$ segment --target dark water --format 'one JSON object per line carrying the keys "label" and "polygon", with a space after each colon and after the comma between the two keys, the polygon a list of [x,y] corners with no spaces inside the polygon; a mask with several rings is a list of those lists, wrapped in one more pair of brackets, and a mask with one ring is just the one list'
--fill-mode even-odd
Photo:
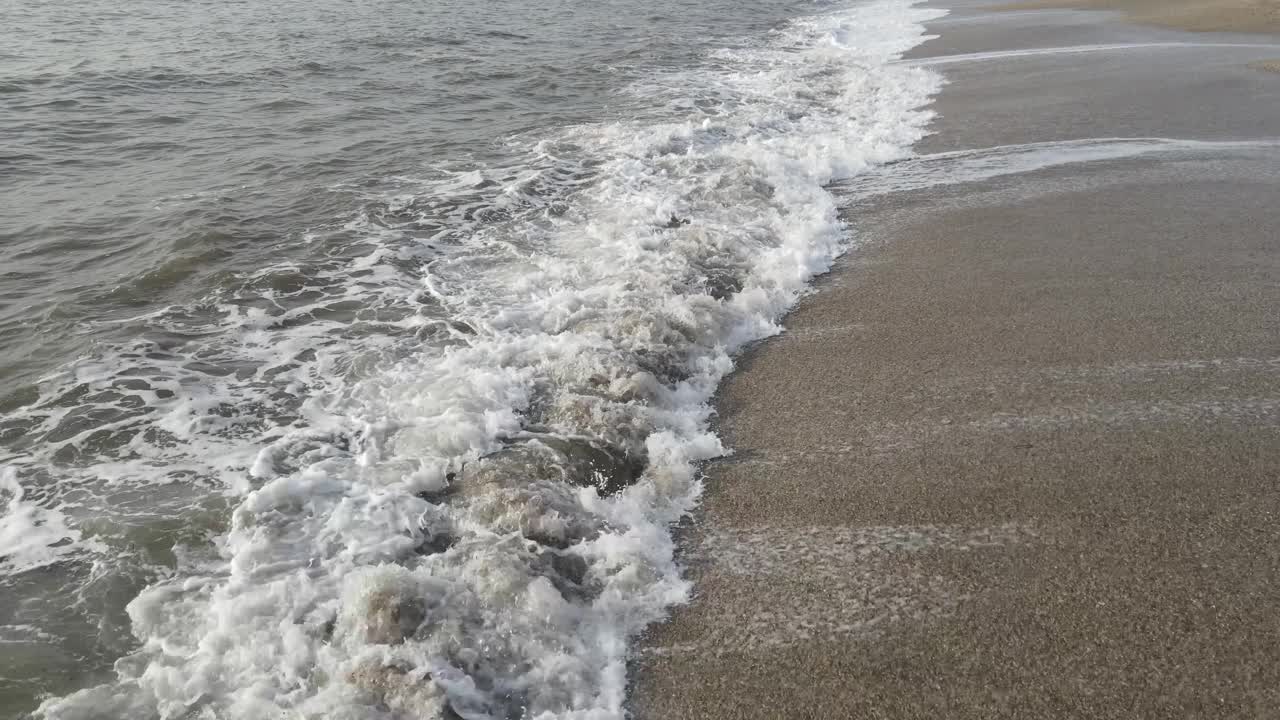
{"label": "dark water", "polygon": [[933,75],[888,62],[917,41],[922,12],[899,0],[854,5],[799,0],[598,2],[184,2],[4,3],[0,37],[0,652],[0,716],[21,716],[45,700],[42,717],[425,717],[617,717],[626,639],[686,593],[664,529],[697,499],[696,462],[719,453],[706,404],[734,349],[763,335],[844,242],[825,183],[903,154],[920,132]]}

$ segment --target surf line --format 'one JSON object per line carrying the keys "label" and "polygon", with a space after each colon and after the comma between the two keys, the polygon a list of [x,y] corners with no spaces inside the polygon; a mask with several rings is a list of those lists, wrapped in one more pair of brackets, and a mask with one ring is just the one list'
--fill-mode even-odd
{"label": "surf line", "polygon": [[1096,137],[1002,145],[917,155],[885,165],[901,164],[908,162],[946,160],[981,156],[1012,155],[1041,150],[1089,148],[1102,148],[1118,146],[1140,148],[1146,150],[1180,150],[1236,148],[1240,149],[1255,148],[1280,147],[1280,138],[1265,137],[1261,138],[1222,140],[1207,140],[1146,136],[1129,137]]}
{"label": "surf line", "polygon": [[1274,150],[1280,148],[1280,138],[1267,138],[1215,141],[1154,137],[1106,137],[1005,145],[911,156],[873,169],[849,179],[833,183],[832,190],[844,196],[866,198],[945,185],[952,185],[1032,172],[1053,167],[1152,155],[1185,155],[1228,150]]}
{"label": "surf line", "polygon": [[898,60],[894,64],[905,64],[915,66],[931,66],[1048,55],[1077,54],[1105,52],[1116,52],[1148,49],[1152,50],[1190,48],[1223,48],[1280,50],[1280,44],[1268,43],[1185,43],[1143,43],[1086,45],[968,53],[913,59]]}

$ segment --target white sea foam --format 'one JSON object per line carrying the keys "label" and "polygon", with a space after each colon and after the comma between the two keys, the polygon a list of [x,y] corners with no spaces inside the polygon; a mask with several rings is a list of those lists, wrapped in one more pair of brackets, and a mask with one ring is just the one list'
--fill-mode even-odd
{"label": "white sea foam", "polygon": [[1277,50],[1280,45],[1269,43],[1176,42],[1156,42],[1154,43],[1128,43],[1084,45],[966,53],[907,60],[901,62],[922,66],[930,66],[1016,59],[1041,56],[1148,51],[1187,49],[1200,49]]}
{"label": "white sea foam", "polygon": [[4,509],[0,516],[0,575],[21,573],[54,563],[73,553],[95,552],[102,548],[98,543],[84,540],[80,531],[69,524],[65,515],[56,509],[45,508],[33,502],[24,500],[26,492],[18,480],[15,468],[0,468],[0,498]]}
{"label": "white sea foam", "polygon": [[1210,141],[1154,137],[1153,138],[1093,138],[1008,145],[914,156],[892,164],[876,168],[840,183],[839,192],[863,199],[891,193],[915,191],[940,186],[977,182],[1006,176],[1030,173],[1054,167],[1156,155],[1163,156],[1220,156],[1230,152],[1253,153],[1280,148],[1280,141],[1273,138],[1242,140]]}
{"label": "white sea foam", "polygon": [[[574,127],[552,137],[511,139],[529,158],[516,172],[476,171],[405,183],[383,210],[404,223],[358,217],[337,232],[364,232],[360,253],[297,275],[307,280],[279,295],[246,278],[257,297],[228,298],[202,309],[228,328],[210,354],[244,358],[245,372],[187,382],[201,367],[189,349],[122,359],[138,369],[149,412],[113,474],[120,481],[175,471],[219,479],[239,499],[215,557],[187,557],[172,579],[152,585],[127,608],[140,648],[117,664],[119,680],[44,703],[37,714],[47,718],[439,717],[617,718],[623,715],[628,639],[688,593],[674,558],[669,526],[691,508],[700,490],[695,464],[725,451],[708,427],[710,397],[741,345],[774,333],[781,315],[844,248],[846,234],[827,184],[906,155],[930,116],[924,107],[941,80],[928,70],[892,62],[924,38],[920,22],[940,14],[905,0],[880,1],[793,22],[770,36],[631,89],[664,104],[652,118]],[[496,178],[502,190],[458,207],[467,221],[426,230],[412,220],[440,196],[465,196]],[[89,365],[82,384],[119,386],[119,366]],[[424,259],[421,287],[408,287],[402,267]],[[385,336],[353,326],[393,324],[403,332]],[[120,402],[122,428],[144,420]],[[85,430],[68,448],[103,442]],[[290,268],[263,269],[275,287]],[[156,381],[155,364],[178,369]],[[102,477],[102,462],[85,472]]]}

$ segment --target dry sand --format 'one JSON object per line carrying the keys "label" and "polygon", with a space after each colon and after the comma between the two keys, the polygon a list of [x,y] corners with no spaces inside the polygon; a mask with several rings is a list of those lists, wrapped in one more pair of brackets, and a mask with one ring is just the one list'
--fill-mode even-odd
{"label": "dry sand", "polygon": [[1280,32],[1280,0],[1031,0],[1001,7],[1008,9],[1033,9],[1053,7],[1065,7],[1122,11],[1133,21],[1193,31],[1222,31],[1264,33]]}
{"label": "dry sand", "polygon": [[[1224,146],[1062,166],[1025,174],[888,195],[854,205],[848,218],[867,245],[850,255],[788,319],[789,332],[749,353],[720,396],[721,427],[737,454],[710,466],[704,510],[683,532],[696,599],[651,633],[634,666],[633,712],[642,720],[781,718],[1280,718],[1280,221],[1280,148]],[[1274,80],[1243,68],[1257,58],[1190,47],[1161,55],[1069,56],[945,68],[952,81],[940,98],[938,132],[923,151],[1078,138],[1156,135],[1212,139],[1280,136],[1280,100]],[[1048,29],[1035,19],[1006,15],[999,21],[950,25],[922,54],[982,51],[1047,34],[1046,46],[1082,45],[1113,29],[1071,25]]]}

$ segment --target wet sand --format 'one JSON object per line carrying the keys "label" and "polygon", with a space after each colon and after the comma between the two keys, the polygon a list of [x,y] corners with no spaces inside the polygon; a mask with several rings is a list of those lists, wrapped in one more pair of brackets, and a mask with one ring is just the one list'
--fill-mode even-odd
{"label": "wet sand", "polygon": [[1008,6],[1015,9],[1028,9],[1062,7],[1121,11],[1132,21],[1193,31],[1223,32],[1280,32],[1280,3],[1276,0],[1032,0]]}
{"label": "wet sand", "polygon": [[[1109,14],[1069,11],[994,13],[973,7],[939,21],[913,61],[1022,48],[1173,42],[1184,46],[965,60],[936,65],[952,81],[937,101],[936,134],[918,149],[925,154],[1024,144],[981,155],[941,158],[902,169],[924,177],[947,177],[1035,155],[1043,169],[865,197],[866,186],[850,185],[849,221],[861,243],[788,319],[787,333],[749,352],[719,397],[722,429],[736,455],[710,465],[704,508],[682,532],[697,596],[649,636],[634,665],[633,712],[637,718],[1280,718],[1280,203],[1280,145],[1234,141],[1280,138],[1280,82],[1246,67],[1277,51],[1205,45],[1275,40],[1188,34],[1117,23]],[[1164,137],[1154,152],[1084,161],[1100,144],[1042,145],[1053,141],[1118,137]]]}

